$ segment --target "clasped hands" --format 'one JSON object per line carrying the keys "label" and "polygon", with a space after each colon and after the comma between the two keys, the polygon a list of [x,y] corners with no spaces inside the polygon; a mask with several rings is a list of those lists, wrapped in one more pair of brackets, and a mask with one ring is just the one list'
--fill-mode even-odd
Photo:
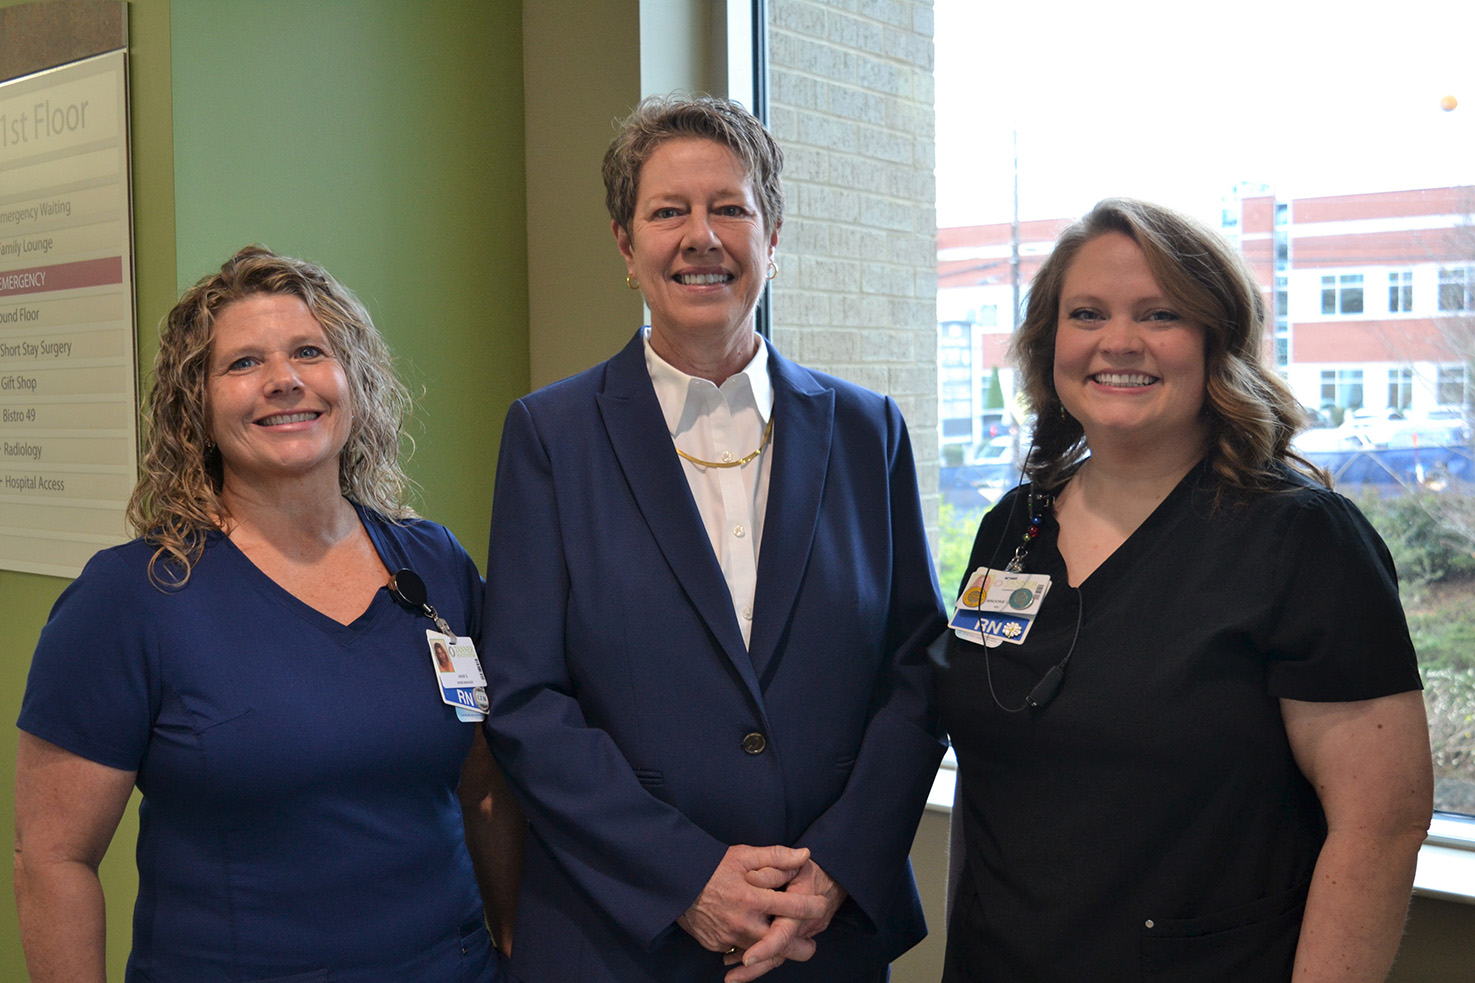
{"label": "clasped hands", "polygon": [[748,983],[788,960],[807,961],[817,948],[813,938],[825,929],[848,894],[811,859],[808,849],[777,846],[758,847],[739,845],[729,847],[711,878],[691,907],[678,920],[678,924],[708,950],[724,954],[724,964],[735,967],[725,975],[725,983]]}

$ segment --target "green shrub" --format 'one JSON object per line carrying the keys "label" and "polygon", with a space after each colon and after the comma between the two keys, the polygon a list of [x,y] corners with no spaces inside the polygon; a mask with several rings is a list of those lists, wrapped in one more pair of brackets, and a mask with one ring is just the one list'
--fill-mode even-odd
{"label": "green shrub", "polygon": [[1466,527],[1463,517],[1475,510],[1475,501],[1468,496],[1438,493],[1417,489],[1397,497],[1381,498],[1375,495],[1364,495],[1359,498],[1358,505],[1387,545],[1395,563],[1406,604],[1419,602],[1430,585],[1450,577],[1475,573],[1475,558],[1471,554],[1472,544],[1467,533],[1460,531]]}
{"label": "green shrub", "polygon": [[1406,610],[1411,636],[1421,666],[1432,670],[1475,671],[1475,613],[1470,610],[1468,590],[1461,590],[1452,594],[1449,603],[1438,604],[1425,609]]}
{"label": "green shrub", "polygon": [[1475,672],[1467,670],[1429,669],[1424,672],[1424,697],[1429,724],[1432,754],[1439,808],[1475,813]]}

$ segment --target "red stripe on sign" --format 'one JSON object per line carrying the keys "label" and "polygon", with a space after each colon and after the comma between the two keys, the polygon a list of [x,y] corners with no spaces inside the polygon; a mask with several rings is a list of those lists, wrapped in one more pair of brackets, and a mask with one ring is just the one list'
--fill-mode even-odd
{"label": "red stripe on sign", "polygon": [[122,283],[123,265],[121,256],[98,259],[0,272],[0,297],[56,291]]}

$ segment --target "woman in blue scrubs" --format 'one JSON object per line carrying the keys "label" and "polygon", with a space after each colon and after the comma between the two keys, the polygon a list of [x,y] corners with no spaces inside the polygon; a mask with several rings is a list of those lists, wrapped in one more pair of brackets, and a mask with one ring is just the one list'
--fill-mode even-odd
{"label": "woman in blue scrubs", "polygon": [[[187,292],[167,318],[156,360],[141,478],[128,509],[138,540],[98,553],[58,600],[36,650],[19,723],[16,886],[26,960],[35,983],[104,981],[104,912],[97,869],[135,785],[142,794],[137,855],[139,883],[127,980],[159,983],[229,981],[501,981],[486,917],[507,948],[524,825],[482,737],[476,701],[479,666],[470,646],[480,637],[481,576],[449,531],[406,508],[398,452],[408,400],[365,308],[320,267],[250,246]],[[455,672],[438,672],[435,644],[451,647]]]}

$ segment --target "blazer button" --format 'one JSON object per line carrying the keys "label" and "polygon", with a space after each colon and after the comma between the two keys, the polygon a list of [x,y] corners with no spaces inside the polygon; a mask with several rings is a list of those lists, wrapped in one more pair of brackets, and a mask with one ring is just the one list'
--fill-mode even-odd
{"label": "blazer button", "polygon": [[761,733],[755,731],[744,736],[741,743],[741,747],[747,754],[754,755],[763,753],[766,749],[766,737]]}

